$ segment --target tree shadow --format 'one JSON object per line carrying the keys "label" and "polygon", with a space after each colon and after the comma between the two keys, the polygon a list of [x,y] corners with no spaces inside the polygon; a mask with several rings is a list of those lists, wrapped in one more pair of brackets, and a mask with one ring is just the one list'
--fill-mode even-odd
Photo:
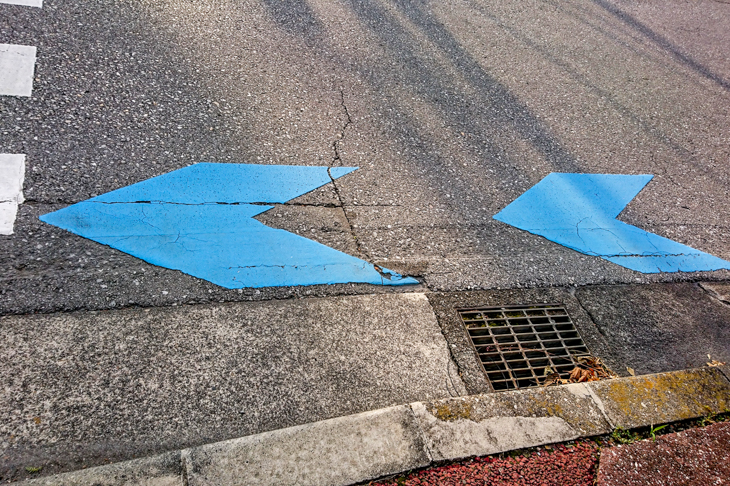
{"label": "tree shadow", "polygon": [[[397,0],[391,4],[439,50],[457,70],[459,76],[467,81],[470,93],[458,89],[454,82],[454,76],[428,56],[420,55],[419,42],[397,19],[381,7],[379,3],[371,0],[349,0],[348,4],[364,25],[377,35],[393,56],[402,61],[405,84],[437,108],[442,118],[447,120],[447,124],[467,129],[471,133],[484,135],[483,142],[491,158],[496,159],[510,158],[503,147],[495,142],[508,131],[515,133],[534,148],[556,171],[579,171],[580,165],[576,159],[551,132],[548,126],[537,117],[504,85],[486,71],[456,39],[450,31],[429,12],[427,1],[415,1]],[[377,87],[384,87],[386,83],[379,72],[361,69],[361,73]]]}
{"label": "tree shadow", "polygon": [[306,1],[298,0],[262,0],[262,3],[270,14],[275,23],[283,30],[292,34],[298,35],[306,40],[310,40],[322,34],[323,30],[321,23],[311,8]]}
{"label": "tree shadow", "polygon": [[705,78],[713,82],[723,89],[730,90],[730,82],[713,72],[707,67],[694,59],[689,55],[683,52],[668,39],[654,31],[646,25],[634,17],[608,2],[607,0],[593,0],[594,3],[609,13],[617,19],[634,30],[638,32],[654,44],[671,55],[676,60],[681,64],[689,68]]}

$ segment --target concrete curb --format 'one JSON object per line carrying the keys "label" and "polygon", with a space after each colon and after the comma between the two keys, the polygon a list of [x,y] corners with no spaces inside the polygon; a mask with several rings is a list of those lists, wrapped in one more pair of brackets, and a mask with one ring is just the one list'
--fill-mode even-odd
{"label": "concrete curb", "polygon": [[129,485],[150,486],[247,485],[348,485],[427,466],[435,462],[491,454],[608,433],[615,427],[631,428],[689,419],[730,410],[730,381],[718,367],[697,369],[579,384],[478,395],[398,406],[201,446],[161,455],[26,481],[20,484],[34,485],[105,486]]}

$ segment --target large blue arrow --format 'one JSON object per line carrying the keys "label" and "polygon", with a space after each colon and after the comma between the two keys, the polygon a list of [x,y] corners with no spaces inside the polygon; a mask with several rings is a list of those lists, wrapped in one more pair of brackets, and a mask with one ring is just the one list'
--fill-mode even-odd
{"label": "large blue arrow", "polygon": [[132,255],[156,265],[181,271],[227,288],[290,286],[359,282],[383,285],[400,285],[419,283],[414,279],[404,277],[318,243],[283,230],[268,227],[252,218],[272,208],[268,203],[284,203],[357,169],[346,168],[200,163],[111,192],[42,216],[43,221]]}
{"label": "large blue arrow", "polygon": [[625,207],[643,188],[652,179],[653,175],[620,175],[551,173],[496,215],[495,219],[540,236],[585,254],[597,256],[630,269],[645,273],[707,271],[730,268],[730,262],[622,222],[615,219]]}

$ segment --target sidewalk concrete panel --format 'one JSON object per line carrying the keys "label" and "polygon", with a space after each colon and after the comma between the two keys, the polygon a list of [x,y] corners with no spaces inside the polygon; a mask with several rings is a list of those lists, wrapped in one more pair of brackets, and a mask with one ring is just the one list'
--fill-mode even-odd
{"label": "sidewalk concrete panel", "polygon": [[420,400],[438,399],[466,393],[427,300],[422,294],[395,294],[316,299],[303,299],[252,304],[232,304],[30,316],[6,316],[0,320],[5,344],[0,352],[0,375],[6,386],[0,394],[1,477],[10,477],[27,466],[43,466],[46,473],[153,454]]}
{"label": "sidewalk concrete panel", "polygon": [[633,368],[637,374],[655,373],[702,367],[709,361],[708,355],[717,361],[730,362],[730,306],[721,302],[711,295],[698,284],[691,283],[669,284],[582,287],[576,291],[576,296],[610,345],[612,351],[624,365]]}

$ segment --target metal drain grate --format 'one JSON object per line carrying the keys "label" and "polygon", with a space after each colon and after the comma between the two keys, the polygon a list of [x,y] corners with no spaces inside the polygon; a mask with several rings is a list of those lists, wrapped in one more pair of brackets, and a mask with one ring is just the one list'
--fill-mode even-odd
{"label": "metal drain grate", "polygon": [[590,355],[588,350],[564,307],[560,305],[533,305],[531,306],[508,306],[462,309],[458,310],[492,387],[496,391],[534,387],[544,384],[547,374],[558,373],[560,377],[566,379],[577,364],[576,357]]}

